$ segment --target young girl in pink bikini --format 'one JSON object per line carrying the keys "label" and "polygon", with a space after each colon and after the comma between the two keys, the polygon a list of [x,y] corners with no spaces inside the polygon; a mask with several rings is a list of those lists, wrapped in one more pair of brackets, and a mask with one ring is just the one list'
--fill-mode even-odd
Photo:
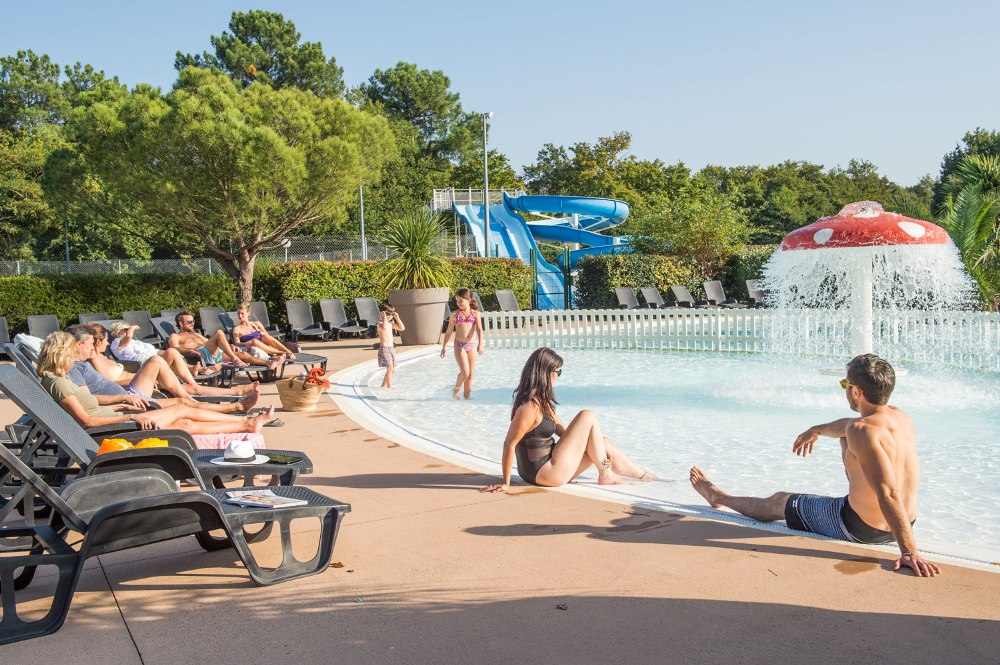
{"label": "young girl in pink bikini", "polygon": [[457,400],[464,387],[464,398],[469,399],[471,395],[472,382],[477,356],[484,354],[484,334],[482,322],[473,299],[469,288],[461,288],[456,291],[455,298],[457,310],[450,315],[447,329],[444,335],[440,356],[444,359],[450,338],[454,333],[454,352],[459,371],[452,397]]}

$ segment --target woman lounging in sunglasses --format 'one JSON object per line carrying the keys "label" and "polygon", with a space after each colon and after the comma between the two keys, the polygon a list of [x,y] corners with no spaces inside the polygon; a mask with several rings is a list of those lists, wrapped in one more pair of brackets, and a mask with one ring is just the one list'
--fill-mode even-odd
{"label": "woman lounging in sunglasses", "polygon": [[512,468],[516,460],[519,475],[528,483],[541,486],[556,487],[571,481],[593,465],[597,468],[599,484],[621,484],[620,475],[645,481],[658,479],[634,463],[603,434],[596,416],[591,410],[582,410],[567,426],[556,416],[553,382],[562,372],[563,359],[551,349],[543,347],[533,352],[523,368],[519,384],[514,393],[511,423],[505,439],[502,458],[503,482],[482,488],[483,492],[505,492],[509,487]]}

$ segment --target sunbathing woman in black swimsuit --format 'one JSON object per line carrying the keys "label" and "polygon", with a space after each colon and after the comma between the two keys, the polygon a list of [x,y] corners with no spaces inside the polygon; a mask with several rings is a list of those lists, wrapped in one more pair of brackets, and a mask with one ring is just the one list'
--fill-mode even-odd
{"label": "sunbathing woman in black swimsuit", "polygon": [[555,487],[569,482],[593,465],[598,469],[598,484],[620,484],[619,475],[648,481],[657,479],[633,462],[602,434],[596,415],[590,409],[582,411],[565,427],[555,413],[553,382],[562,372],[563,359],[549,348],[543,347],[532,353],[522,371],[520,382],[514,393],[511,423],[505,439],[502,460],[504,482],[483,487],[483,492],[505,492],[509,486],[512,468],[516,459],[519,474],[525,481],[535,485]]}

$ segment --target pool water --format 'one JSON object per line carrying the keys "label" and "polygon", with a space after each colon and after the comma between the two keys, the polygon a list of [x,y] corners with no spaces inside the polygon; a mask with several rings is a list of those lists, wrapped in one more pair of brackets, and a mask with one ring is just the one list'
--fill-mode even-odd
{"label": "pool water", "polygon": [[[724,491],[745,495],[767,495],[777,490],[836,495],[846,494],[847,484],[836,439],[821,438],[811,456],[801,459],[790,451],[794,437],[812,425],[854,415],[837,383],[845,374],[827,359],[685,352],[565,350],[563,372],[556,384],[559,416],[567,424],[582,407],[596,411],[604,430],[633,460],[671,482],[630,485],[629,493],[681,505],[706,506],[687,481],[690,466],[697,463]],[[907,411],[916,423],[922,476],[915,532],[920,549],[990,562],[1000,558],[1000,374],[914,366],[899,377],[891,403]],[[452,356],[425,355],[399,366],[392,391],[378,388],[383,372],[374,370],[364,381],[376,398],[371,405],[385,417],[422,436],[499,464],[502,444],[510,417],[511,395],[530,350],[495,350],[481,357],[477,367],[472,401],[450,399],[457,370]]]}

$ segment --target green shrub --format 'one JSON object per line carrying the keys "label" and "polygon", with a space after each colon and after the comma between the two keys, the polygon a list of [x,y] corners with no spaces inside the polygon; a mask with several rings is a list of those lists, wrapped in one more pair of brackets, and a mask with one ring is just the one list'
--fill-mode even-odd
{"label": "green shrub", "polygon": [[616,287],[632,287],[639,295],[639,288],[655,285],[669,302],[669,287],[675,285],[685,285],[696,295],[702,288],[697,276],[677,259],[669,256],[633,253],[629,254],[586,256],[579,264],[580,271],[576,280],[576,306],[581,309],[603,309],[618,307],[614,291]]}
{"label": "green shrub", "polygon": [[778,245],[750,245],[743,248],[730,264],[730,269],[724,286],[727,296],[734,297],[744,302],[748,297],[748,293],[745,280],[758,279],[763,276],[763,267],[778,248]]}
{"label": "green shrub", "polygon": [[[27,331],[27,315],[56,314],[62,327],[76,322],[80,313],[102,311],[117,319],[126,310],[148,310],[155,316],[161,309],[182,307],[196,311],[198,307],[221,306],[228,310],[236,309],[237,284],[227,276],[169,274],[161,275],[105,275],[0,276],[0,314],[7,317],[11,334]],[[387,294],[378,286],[377,271],[382,261],[315,261],[263,265],[255,271],[255,297],[266,303],[273,322],[283,325],[286,321],[285,301],[295,299],[305,299],[315,303],[324,298],[342,298],[349,316],[356,316],[354,297],[371,296],[384,303]],[[479,293],[487,309],[497,309],[495,290],[512,289],[523,309],[530,305],[531,268],[516,259],[449,259],[452,275],[450,291],[466,286]],[[319,316],[318,303],[314,315]]]}
{"label": "green shrub", "polygon": [[[312,261],[273,265],[255,275],[255,290],[258,298],[267,303],[272,320],[283,323],[285,319],[284,303],[288,300],[304,299],[314,303],[314,316],[319,316],[318,300],[328,298],[342,298],[349,318],[358,316],[353,302],[355,297],[370,296],[383,303],[388,295],[377,280],[382,261]],[[449,259],[451,294],[458,288],[466,287],[478,292],[487,309],[497,309],[495,291],[499,289],[513,290],[522,308],[528,308],[530,302],[531,268],[520,261],[509,259]]]}
{"label": "green shrub", "polygon": [[27,316],[35,314],[55,314],[63,327],[76,321],[79,314],[85,312],[105,311],[111,318],[119,318],[124,310],[148,310],[155,316],[161,309],[182,307],[193,309],[202,306],[221,306],[234,310],[236,303],[236,282],[227,276],[169,274],[145,275],[60,275],[0,277],[0,311],[7,317],[11,334],[27,331]]}

